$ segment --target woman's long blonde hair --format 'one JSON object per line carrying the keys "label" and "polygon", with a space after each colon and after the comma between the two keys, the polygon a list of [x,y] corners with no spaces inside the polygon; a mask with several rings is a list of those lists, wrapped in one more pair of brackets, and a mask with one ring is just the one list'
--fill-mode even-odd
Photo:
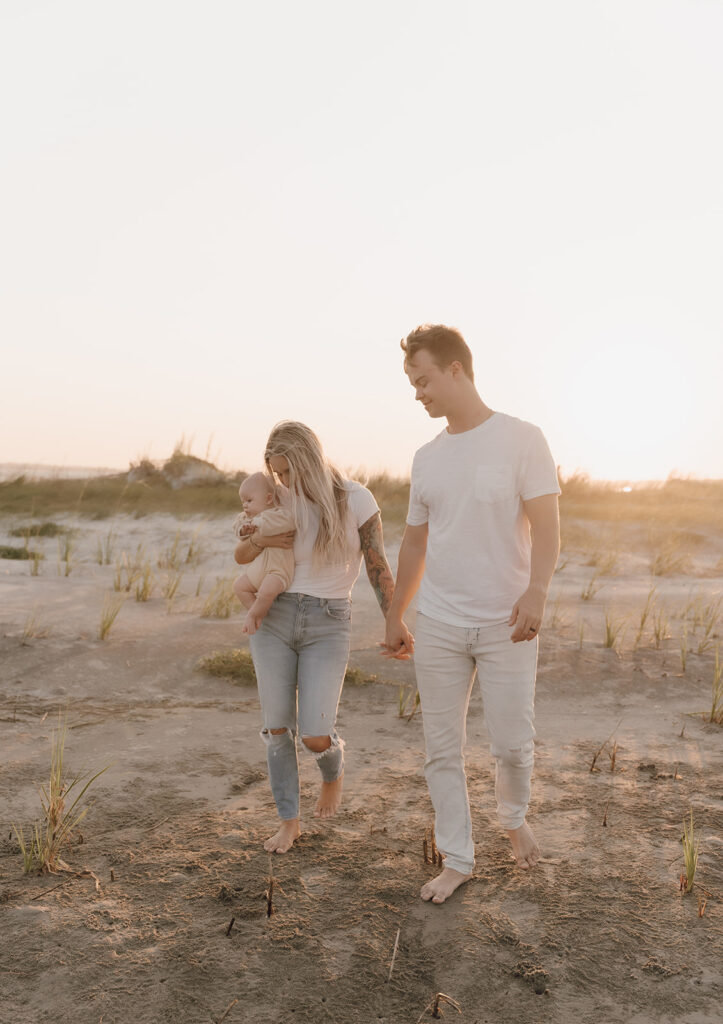
{"label": "woman's long blonde hair", "polygon": [[269,436],[264,456],[268,472],[275,478],[269,459],[283,456],[289,464],[289,487],[292,514],[301,530],[308,528],[310,503],[317,507],[320,517],[319,527],[313,550],[313,562],[315,566],[325,563],[335,564],[346,563],[349,557],[346,529],[348,496],[341,473],[326,459],[320,440],[312,430],[304,424],[296,421],[282,421],[274,426]]}

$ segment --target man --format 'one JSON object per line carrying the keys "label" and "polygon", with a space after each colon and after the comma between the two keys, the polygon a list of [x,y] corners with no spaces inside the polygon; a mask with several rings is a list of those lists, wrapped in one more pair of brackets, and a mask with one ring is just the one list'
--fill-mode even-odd
{"label": "man", "polygon": [[[418,399],[432,418],[447,418],[447,428],[416,453],[413,464],[407,524],[400,551],[395,593],[386,621],[385,655],[405,658],[414,652],[426,744],[425,772],[434,809],[437,846],[446,858],[442,872],[420,890],[423,899],[442,904],[458,886],[473,877],[474,853],[463,754],[467,708],[475,673],[479,676],[492,752],[496,763],[497,817],[510,838],[517,865],[526,869],[535,865],[541,853],[526,819],[534,752],[533,707],[538,635],[543,617],[547,592],[559,553],[558,481],[555,465],[541,430],[533,425],[489,408],[475,389],[471,352],[459,331],[438,324],[415,329],[402,342],[405,371]],[[416,635],[413,639],[402,618],[418,588]]]}

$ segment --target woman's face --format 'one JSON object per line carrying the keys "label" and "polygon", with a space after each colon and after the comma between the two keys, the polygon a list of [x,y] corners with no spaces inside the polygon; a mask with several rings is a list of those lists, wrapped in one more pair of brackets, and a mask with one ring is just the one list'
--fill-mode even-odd
{"label": "woman's face", "polygon": [[283,456],[271,456],[268,461],[271,469],[282,484],[288,488],[290,476],[290,472],[288,460]]}

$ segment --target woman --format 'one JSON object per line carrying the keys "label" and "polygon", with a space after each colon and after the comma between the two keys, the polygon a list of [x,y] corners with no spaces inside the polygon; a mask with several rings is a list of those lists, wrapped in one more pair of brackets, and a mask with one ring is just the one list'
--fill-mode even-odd
{"label": "woman", "polygon": [[296,737],[299,732],[304,746],[314,754],[321,773],[321,791],[314,814],[321,819],[333,816],[341,805],[344,744],[335,730],[336,714],[349,654],[351,626],[351,589],[358,576],[363,555],[371,584],[385,617],[393,595],[393,579],[384,551],[380,512],[371,493],[358,482],[346,480],[326,459],[318,437],[303,423],[285,420],[272,429],[265,452],[266,469],[285,489],[285,497],[296,524],[296,531],[274,537],[245,539],[237,545],[234,557],[239,564],[248,564],[263,546],[294,547],[295,573],[288,590],[278,596],[250,642],[262,708],[270,783],[280,819],[279,830],[263,844],[267,852],[286,853],[300,834],[299,785]]}

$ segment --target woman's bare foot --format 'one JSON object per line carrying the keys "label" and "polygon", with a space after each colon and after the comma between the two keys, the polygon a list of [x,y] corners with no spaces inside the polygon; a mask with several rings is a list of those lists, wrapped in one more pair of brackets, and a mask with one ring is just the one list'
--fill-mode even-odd
{"label": "woman's bare foot", "polygon": [[329,818],[334,816],[340,808],[342,800],[343,778],[343,773],[338,779],[332,782],[322,782],[321,792],[314,813],[314,817],[321,818]]}
{"label": "woman's bare foot", "polygon": [[541,852],[531,828],[525,823],[517,829],[507,831],[512,845],[513,854],[518,866],[526,870],[536,865],[540,858]]}
{"label": "woman's bare foot", "polygon": [[264,848],[267,852],[283,854],[291,848],[294,842],[301,834],[299,819],[282,820],[278,831],[264,843]]}
{"label": "woman's bare foot", "polygon": [[460,886],[472,878],[472,874],[466,874],[450,868],[445,867],[439,875],[425,884],[421,890],[421,898],[426,901],[430,901],[436,904],[441,904]]}

